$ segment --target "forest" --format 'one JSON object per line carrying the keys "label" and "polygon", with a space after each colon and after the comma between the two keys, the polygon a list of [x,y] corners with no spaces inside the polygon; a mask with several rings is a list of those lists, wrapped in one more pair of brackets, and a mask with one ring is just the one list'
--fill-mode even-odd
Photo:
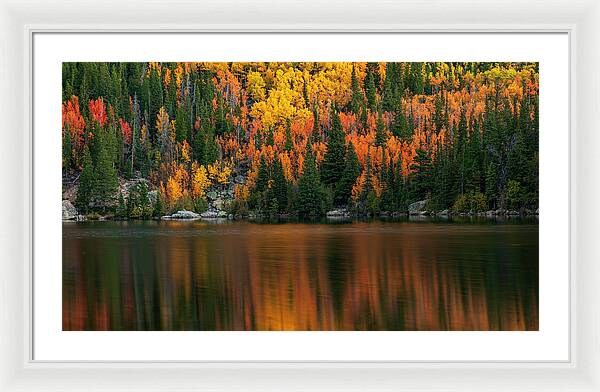
{"label": "forest", "polygon": [[343,210],[355,216],[406,214],[411,203],[423,201],[427,212],[472,213],[501,210],[530,214],[538,209],[538,144],[539,72],[537,63],[414,62],[296,63],[145,63],[67,62],[62,64],[62,150],[63,198],[71,199],[79,214],[107,216],[124,219],[153,219],[182,209],[201,213],[214,208],[232,216],[290,216],[305,220],[319,217],[331,210]]}

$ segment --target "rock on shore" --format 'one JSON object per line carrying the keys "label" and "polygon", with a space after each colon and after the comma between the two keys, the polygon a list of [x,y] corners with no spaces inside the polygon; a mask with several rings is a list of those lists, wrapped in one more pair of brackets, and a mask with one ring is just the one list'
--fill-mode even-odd
{"label": "rock on shore", "polygon": [[224,219],[228,217],[226,212],[221,210],[211,209],[210,209],[199,215],[203,219]]}
{"label": "rock on shore", "polygon": [[328,211],[325,215],[329,218],[337,218],[350,217],[350,213],[345,209],[338,209],[336,210]]}
{"label": "rock on shore", "polygon": [[168,220],[197,220],[201,218],[201,215],[191,211],[184,210],[180,210],[170,215],[163,216],[161,219]]}
{"label": "rock on shore", "polygon": [[82,218],[78,213],[78,212],[71,202],[68,200],[63,200],[62,203],[62,220],[82,220]]}
{"label": "rock on shore", "polygon": [[408,207],[408,211],[410,215],[421,215],[425,213],[426,213],[427,200],[421,200],[410,204]]}

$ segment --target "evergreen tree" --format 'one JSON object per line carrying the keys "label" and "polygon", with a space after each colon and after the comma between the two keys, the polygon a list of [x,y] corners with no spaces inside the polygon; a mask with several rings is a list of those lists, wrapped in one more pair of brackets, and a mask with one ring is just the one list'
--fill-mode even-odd
{"label": "evergreen tree", "polygon": [[320,186],[319,177],[311,144],[309,142],[306,149],[302,175],[299,180],[297,204],[297,209],[298,213],[301,218],[310,218],[319,216],[323,213],[322,206],[322,194],[320,190]]}
{"label": "evergreen tree", "polygon": [[405,179],[402,173],[402,162],[398,160],[395,170],[395,187],[393,196],[394,198],[394,203],[396,210],[402,212],[406,212],[408,208],[408,204],[407,202],[408,198]]}
{"label": "evergreen tree", "polygon": [[313,110],[313,129],[311,139],[312,137],[312,142],[316,143],[321,141],[321,137],[319,119],[319,109],[317,105],[314,105]]}
{"label": "evergreen tree", "polygon": [[155,143],[158,139],[158,131],[156,128],[156,124],[155,120],[159,110],[163,105],[163,84],[161,78],[161,76],[156,68],[152,68],[147,86],[148,115],[147,122],[150,128],[150,135],[152,143]]}
{"label": "evergreen tree", "polygon": [[422,149],[417,149],[413,165],[411,167],[412,174],[411,177],[411,202],[426,199],[431,192],[432,186],[432,167],[430,155]]}
{"label": "evergreen tree", "polygon": [[308,94],[307,86],[307,82],[308,81],[304,80],[303,87],[303,97],[305,105],[306,108],[310,108],[310,100]]}
{"label": "evergreen tree", "polygon": [[364,99],[362,90],[358,79],[355,72],[355,68],[353,65],[352,69],[351,80],[351,91],[352,95],[351,104],[351,111],[357,116],[361,114],[361,109],[364,105]]}
{"label": "evergreen tree", "polygon": [[175,77],[172,76],[169,83],[167,90],[165,92],[165,107],[169,113],[174,113],[177,109],[177,89]]}
{"label": "evergreen tree", "polygon": [[100,132],[98,156],[98,159],[95,168],[95,181],[94,196],[102,203],[100,203],[105,211],[107,205],[114,196],[118,186],[117,172],[114,167],[113,160],[111,158],[109,149],[104,139],[105,139],[104,132]]}
{"label": "evergreen tree", "polygon": [[385,129],[385,125],[380,111],[378,114],[376,128],[376,135],[375,144],[378,146],[385,146],[387,142],[387,133]]}
{"label": "evergreen tree", "polygon": [[365,93],[369,109],[375,113],[377,104],[376,99],[376,91],[375,78],[372,70],[370,66],[367,66],[367,72],[365,78]]}
{"label": "evergreen tree", "polygon": [[85,213],[89,210],[89,203],[91,202],[95,186],[94,170],[93,168],[91,156],[89,149],[86,144],[84,148],[83,163],[83,168],[79,180],[79,184],[76,199],[76,206],[79,211]]}
{"label": "evergreen tree", "polygon": [[335,189],[334,200],[334,204],[340,206],[344,206],[348,205],[352,192],[352,188],[357,179],[360,174],[360,165],[353,143],[350,142],[346,150],[345,164],[341,179]]}
{"label": "evergreen tree", "polygon": [[202,164],[206,164],[206,133],[204,128],[204,124],[201,124],[193,139],[192,151],[194,159]]}
{"label": "evergreen tree", "polygon": [[276,159],[274,164],[272,176],[272,190],[274,198],[277,200],[278,212],[281,213],[285,212],[287,210],[288,200],[288,194],[287,196],[288,189],[287,182],[283,171],[283,167],[280,160]]}
{"label": "evergreen tree", "polygon": [[398,206],[396,205],[396,201],[394,197],[394,193],[396,190],[396,174],[393,161],[390,158],[389,164],[385,165],[385,160],[384,165],[381,170],[382,172],[382,182],[381,207],[382,211],[396,211]]}
{"label": "evergreen tree", "polygon": [[175,121],[176,135],[176,140],[179,144],[188,138],[189,130],[191,126],[188,113],[189,113],[184,105],[181,105],[177,108]]}
{"label": "evergreen tree", "polygon": [[382,108],[384,111],[395,112],[400,104],[404,91],[404,84],[402,74],[404,65],[401,63],[396,63],[392,62],[387,64],[383,90]]}
{"label": "evergreen tree", "polygon": [[161,194],[159,191],[157,194],[155,203],[154,208],[152,214],[153,217],[159,217],[163,216],[165,212],[164,210],[164,206],[162,200]]}
{"label": "evergreen tree", "polygon": [[212,164],[218,159],[219,155],[219,147],[214,135],[212,132],[208,132],[206,139],[204,153],[204,164]]}
{"label": "evergreen tree", "polygon": [[269,181],[270,175],[266,161],[264,155],[261,155],[258,173],[256,181],[255,190],[260,193],[264,192],[267,188],[268,183]]}
{"label": "evergreen tree", "polygon": [[126,206],[122,192],[119,192],[118,202],[118,206],[115,215],[118,219],[119,218],[123,219],[128,217],[127,209]]}
{"label": "evergreen tree", "polygon": [[63,139],[62,152],[62,165],[63,171],[70,168],[72,164],[72,148],[70,132],[69,133],[68,128],[64,133]]}
{"label": "evergreen tree", "polygon": [[327,142],[327,148],[321,168],[321,178],[323,183],[327,185],[335,185],[341,178],[345,165],[344,161],[346,152],[345,149],[345,136],[343,131],[338,113],[334,111],[333,115],[331,132],[330,133]]}

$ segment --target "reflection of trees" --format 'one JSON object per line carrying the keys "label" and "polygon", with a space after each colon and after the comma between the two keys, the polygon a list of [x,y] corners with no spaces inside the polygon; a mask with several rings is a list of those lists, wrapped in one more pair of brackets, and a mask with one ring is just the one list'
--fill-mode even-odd
{"label": "reflection of trees", "polygon": [[[126,225],[112,225],[113,235],[64,239],[63,296],[63,328],[67,330],[98,329],[161,330],[518,330],[538,328],[537,281],[538,277],[537,256],[537,227],[520,231],[504,226],[452,225],[366,223],[349,225],[256,225],[252,224],[212,225],[170,222],[157,229],[154,222],[145,224],[157,232],[146,238],[128,230]],[[132,231],[145,229],[132,225]]]}

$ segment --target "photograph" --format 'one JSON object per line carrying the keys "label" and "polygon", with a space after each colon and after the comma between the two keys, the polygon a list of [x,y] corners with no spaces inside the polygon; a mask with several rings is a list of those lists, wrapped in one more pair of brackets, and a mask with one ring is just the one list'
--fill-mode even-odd
{"label": "photograph", "polygon": [[[62,152],[54,148],[62,157],[62,331],[539,331],[539,62],[150,62],[143,62],[62,62]],[[58,122],[50,131],[58,136]]]}

